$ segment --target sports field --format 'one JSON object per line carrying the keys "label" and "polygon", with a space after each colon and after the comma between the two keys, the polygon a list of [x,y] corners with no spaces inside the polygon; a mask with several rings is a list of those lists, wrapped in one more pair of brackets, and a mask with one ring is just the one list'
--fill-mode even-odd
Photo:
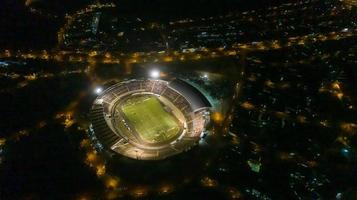
{"label": "sports field", "polygon": [[154,142],[162,142],[170,139],[174,137],[179,133],[180,127],[178,123],[176,118],[171,114],[166,111],[157,98],[153,96],[146,95],[144,96],[139,96],[131,98],[124,103],[121,108],[126,117],[131,125],[135,127],[136,131],[144,141],[153,143]]}

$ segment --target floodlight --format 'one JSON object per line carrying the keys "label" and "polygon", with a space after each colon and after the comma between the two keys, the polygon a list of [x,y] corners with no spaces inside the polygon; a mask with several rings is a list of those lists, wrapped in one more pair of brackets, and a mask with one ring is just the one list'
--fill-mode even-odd
{"label": "floodlight", "polygon": [[100,94],[103,90],[101,87],[97,87],[95,90],[96,95],[97,94]]}
{"label": "floodlight", "polygon": [[150,73],[150,77],[155,78],[159,78],[160,76],[160,71],[158,70],[152,70]]}

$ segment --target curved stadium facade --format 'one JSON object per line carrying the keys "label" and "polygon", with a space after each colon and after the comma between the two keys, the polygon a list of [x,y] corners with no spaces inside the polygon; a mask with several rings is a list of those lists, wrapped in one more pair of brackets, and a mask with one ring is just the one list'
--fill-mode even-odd
{"label": "curved stadium facade", "polygon": [[149,80],[132,80],[119,83],[105,90],[102,94],[98,96],[94,102],[91,110],[92,130],[100,148],[132,158],[142,160],[159,160],[188,150],[193,146],[197,144],[202,134],[209,119],[209,112],[211,105],[204,95],[198,90],[183,80],[175,79],[170,81],[160,80]]}

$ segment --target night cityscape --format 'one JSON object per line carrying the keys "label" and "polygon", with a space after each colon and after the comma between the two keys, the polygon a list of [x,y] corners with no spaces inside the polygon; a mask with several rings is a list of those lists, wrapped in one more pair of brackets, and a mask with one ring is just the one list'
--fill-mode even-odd
{"label": "night cityscape", "polygon": [[0,0],[0,199],[72,199],[77,200],[112,199],[179,200],[183,199],[246,200],[357,200],[357,0],[171,0]]}

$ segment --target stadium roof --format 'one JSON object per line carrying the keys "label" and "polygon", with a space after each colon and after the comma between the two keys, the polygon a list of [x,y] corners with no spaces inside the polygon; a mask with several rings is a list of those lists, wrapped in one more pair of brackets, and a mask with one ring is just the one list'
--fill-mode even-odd
{"label": "stadium roof", "polygon": [[203,108],[211,107],[211,105],[209,101],[207,99],[199,90],[188,83],[180,79],[175,79],[169,83],[169,87],[181,93],[190,103],[193,111]]}

